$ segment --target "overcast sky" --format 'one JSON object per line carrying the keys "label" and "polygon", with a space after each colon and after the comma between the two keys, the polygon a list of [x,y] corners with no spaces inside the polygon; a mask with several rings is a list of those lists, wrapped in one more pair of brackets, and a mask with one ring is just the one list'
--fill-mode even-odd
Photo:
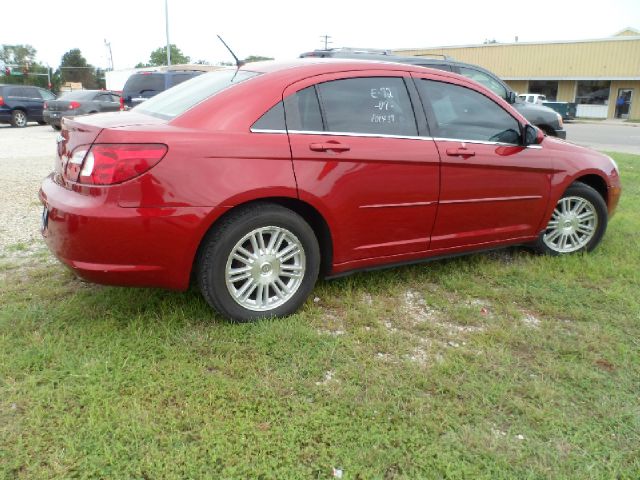
{"label": "overcast sky", "polygon": [[[520,42],[601,38],[612,35],[626,27],[640,28],[640,0],[613,0],[595,3],[570,0],[523,2],[485,1],[417,1],[413,0],[373,1],[324,0],[320,2],[288,1],[244,1],[168,0],[170,40],[194,61],[202,59],[213,63],[232,60],[215,36],[219,33],[241,58],[256,54],[284,59],[295,58],[302,52],[322,47],[321,35],[330,35],[333,47],[345,46],[378,48],[423,47],[482,43],[486,39],[495,39],[500,42],[512,42],[517,35]],[[36,48],[39,61],[56,68],[65,51],[78,47],[90,63],[105,68],[108,64],[105,39],[111,43],[115,69],[123,69],[148,60],[151,50],[166,44],[164,0],[110,0],[106,2],[87,0],[66,0],[59,2],[39,0],[3,0],[0,44],[30,44]]]}

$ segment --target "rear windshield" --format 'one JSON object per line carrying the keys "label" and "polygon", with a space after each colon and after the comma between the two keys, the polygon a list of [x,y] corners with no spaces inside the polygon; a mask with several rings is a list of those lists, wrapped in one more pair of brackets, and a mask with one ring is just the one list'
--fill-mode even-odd
{"label": "rear windshield", "polygon": [[95,91],[86,91],[79,90],[64,93],[58,98],[61,100],[78,100],[93,99],[97,92]]}
{"label": "rear windshield", "polygon": [[124,91],[130,94],[140,94],[149,91],[160,92],[165,90],[165,73],[138,73],[129,77],[124,87],[123,91]]}
{"label": "rear windshield", "polygon": [[167,119],[171,119],[183,113],[195,105],[225,89],[260,74],[259,73],[245,70],[225,69],[200,75],[177,86],[163,92],[155,96],[134,108],[141,112]]}

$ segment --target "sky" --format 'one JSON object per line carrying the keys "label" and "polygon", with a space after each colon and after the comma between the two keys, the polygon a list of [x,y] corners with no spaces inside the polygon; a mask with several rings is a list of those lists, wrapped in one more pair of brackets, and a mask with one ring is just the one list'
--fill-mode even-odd
{"label": "sky", "polygon": [[[605,3],[568,0],[526,2],[484,1],[417,1],[413,0],[369,1],[324,0],[320,2],[239,0],[226,2],[201,0],[167,0],[169,13],[169,37],[192,61],[203,60],[212,63],[233,60],[215,35],[220,34],[240,58],[258,55],[284,60],[323,46],[322,35],[330,35],[331,47],[408,48],[476,44],[492,38],[500,42],[513,42],[516,36],[523,42],[590,39],[608,37],[627,27],[640,28],[640,0],[611,0]],[[39,61],[56,69],[64,52],[78,47],[90,64],[104,68],[109,66],[105,40],[110,42],[115,70],[132,68],[137,62],[147,62],[151,51],[166,44],[164,0],[110,0],[106,2],[91,0],[66,0],[62,2],[5,0],[2,10],[3,23],[0,32],[0,44],[29,44],[36,48]],[[30,17],[28,22],[12,21],[26,16]]]}

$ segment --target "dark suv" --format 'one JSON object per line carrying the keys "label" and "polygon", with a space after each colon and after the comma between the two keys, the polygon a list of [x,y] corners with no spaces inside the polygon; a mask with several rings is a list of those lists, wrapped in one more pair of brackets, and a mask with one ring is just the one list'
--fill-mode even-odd
{"label": "dark suv", "polygon": [[175,71],[148,71],[138,72],[131,75],[126,82],[123,89],[121,99],[121,106],[125,109],[131,108],[167,89],[203,73],[205,71],[189,70],[179,70]]}
{"label": "dark suv", "polygon": [[44,126],[43,109],[45,101],[52,100],[56,98],[54,94],[47,90],[33,86],[15,85],[0,85],[0,123],[9,123],[14,127],[25,127],[29,121],[35,121]]}
{"label": "dark suv", "polygon": [[503,81],[493,73],[479,66],[456,61],[446,56],[442,59],[423,56],[397,56],[386,50],[352,49],[348,48],[337,48],[302,53],[299,57],[327,57],[386,61],[420,66],[458,73],[474,80],[488,88],[514,106],[527,120],[541,129],[547,134],[564,139],[566,138],[566,131],[563,127],[562,116],[550,108],[524,102],[518,99],[516,93]]}

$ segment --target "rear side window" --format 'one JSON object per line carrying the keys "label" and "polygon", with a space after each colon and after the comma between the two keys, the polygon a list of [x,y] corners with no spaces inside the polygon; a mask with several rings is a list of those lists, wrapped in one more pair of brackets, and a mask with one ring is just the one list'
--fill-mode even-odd
{"label": "rear side window", "polygon": [[172,87],[192,78],[198,75],[198,73],[193,72],[195,73],[172,73],[169,77],[169,82],[168,88]]}
{"label": "rear side window", "polygon": [[133,95],[149,92],[160,92],[165,90],[165,75],[162,73],[138,73],[129,77],[125,85],[123,90],[127,92],[128,94]]}
{"label": "rear side window", "polygon": [[289,130],[299,131],[320,132],[324,130],[322,117],[317,92],[315,86],[310,86],[285,99],[285,103],[287,115],[287,126]]}
{"label": "rear side window", "polygon": [[419,92],[421,97],[432,114],[430,127],[434,137],[447,139],[487,141],[514,144],[518,144],[520,140],[520,126],[518,121],[493,101],[481,94],[471,89],[442,82],[432,81],[422,79],[417,83]]}
{"label": "rear side window", "polygon": [[324,116],[325,130],[329,132],[341,132],[388,135],[417,136],[417,127],[412,107],[406,87],[402,78],[392,77],[369,77],[338,80],[317,84],[318,95]]}
{"label": "rear side window", "polygon": [[245,70],[229,69],[224,69],[200,75],[187,82],[165,91],[153,97],[133,109],[168,120],[174,118],[197,104],[221,91],[258,75],[260,73]]}
{"label": "rear side window", "polygon": [[275,106],[270,109],[257,121],[254,124],[251,128],[253,130],[266,130],[283,132],[286,128],[283,102],[278,102]]}

